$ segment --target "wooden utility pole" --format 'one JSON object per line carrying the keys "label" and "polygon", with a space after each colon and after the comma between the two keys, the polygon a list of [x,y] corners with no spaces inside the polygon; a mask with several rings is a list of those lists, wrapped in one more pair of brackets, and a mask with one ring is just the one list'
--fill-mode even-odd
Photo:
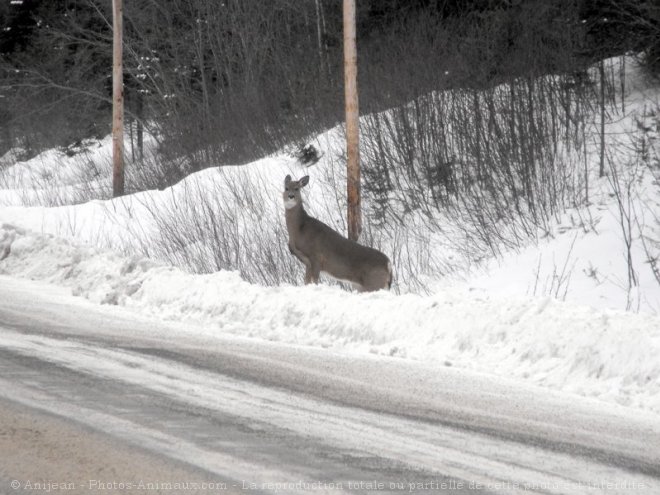
{"label": "wooden utility pole", "polygon": [[346,124],[347,156],[347,187],[348,207],[347,211],[348,237],[356,242],[359,237],[361,230],[360,172],[359,153],[359,113],[357,83],[357,58],[356,35],[356,11],[355,0],[343,0],[344,64],[345,102]]}
{"label": "wooden utility pole", "polygon": [[599,177],[604,177],[605,173],[605,118],[606,114],[605,109],[605,84],[606,84],[604,60],[601,60],[599,64],[600,86],[600,149],[599,172]]}
{"label": "wooden utility pole", "polygon": [[124,194],[124,164],[123,145],[124,141],[123,134],[124,106],[123,73],[122,51],[123,15],[122,0],[113,0],[113,105],[112,128],[113,172],[113,196],[117,197]]}

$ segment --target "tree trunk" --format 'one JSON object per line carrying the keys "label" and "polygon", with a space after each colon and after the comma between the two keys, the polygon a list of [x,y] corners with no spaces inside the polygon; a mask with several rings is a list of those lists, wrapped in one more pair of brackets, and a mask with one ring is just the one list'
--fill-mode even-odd
{"label": "tree trunk", "polygon": [[344,0],[343,7],[344,40],[345,92],[346,133],[347,145],[347,182],[348,204],[347,218],[348,228],[348,237],[353,240],[358,240],[361,230],[360,187],[359,140],[359,114],[357,84],[357,60],[355,0]]}
{"label": "tree trunk", "polygon": [[325,54],[323,38],[322,24],[321,15],[322,17],[321,9],[320,0],[315,0],[316,14],[318,54],[319,59],[320,73],[324,78],[326,74]]}
{"label": "tree trunk", "polygon": [[122,35],[123,29],[122,24],[122,0],[113,0],[113,113],[112,122],[113,164],[113,196],[117,197],[124,194],[124,168],[123,145],[123,129],[124,107],[122,48]]}

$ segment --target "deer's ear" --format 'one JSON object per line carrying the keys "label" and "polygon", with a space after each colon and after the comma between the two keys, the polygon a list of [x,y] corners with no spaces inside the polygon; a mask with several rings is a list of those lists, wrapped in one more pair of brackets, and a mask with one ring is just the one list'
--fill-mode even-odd
{"label": "deer's ear", "polygon": [[301,178],[299,182],[301,187],[302,187],[308,184],[309,180],[309,176],[305,176]]}
{"label": "deer's ear", "polygon": [[285,178],[284,182],[285,186],[289,184],[291,181],[291,176],[289,175],[288,174]]}

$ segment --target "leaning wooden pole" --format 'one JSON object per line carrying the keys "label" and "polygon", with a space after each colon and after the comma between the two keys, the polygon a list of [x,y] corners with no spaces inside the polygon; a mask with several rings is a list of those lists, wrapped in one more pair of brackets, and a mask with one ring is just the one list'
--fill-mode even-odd
{"label": "leaning wooden pole", "polygon": [[343,0],[344,51],[344,67],[345,99],[347,154],[347,189],[348,207],[347,211],[348,237],[353,240],[357,241],[361,231],[360,167],[359,156],[359,113],[357,83],[357,58],[356,35],[356,11],[355,0]]}
{"label": "leaning wooden pole", "polygon": [[123,13],[122,0],[113,0],[113,105],[112,128],[113,175],[113,196],[117,197],[124,194],[124,157],[123,148],[124,141],[123,136],[124,106],[123,75],[122,46],[123,22]]}

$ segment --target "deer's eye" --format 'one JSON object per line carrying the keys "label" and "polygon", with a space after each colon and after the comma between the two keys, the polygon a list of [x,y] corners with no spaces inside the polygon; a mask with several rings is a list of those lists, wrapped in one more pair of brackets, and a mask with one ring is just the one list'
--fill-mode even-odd
{"label": "deer's eye", "polygon": [[296,191],[300,190],[298,189],[300,188],[295,188]]}

